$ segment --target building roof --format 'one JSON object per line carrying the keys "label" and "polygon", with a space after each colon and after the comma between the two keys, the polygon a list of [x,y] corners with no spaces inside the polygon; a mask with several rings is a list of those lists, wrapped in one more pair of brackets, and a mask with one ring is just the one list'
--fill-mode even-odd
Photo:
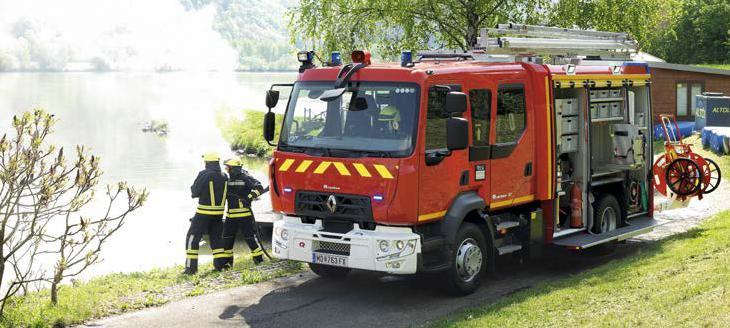
{"label": "building roof", "polygon": [[720,69],[716,68],[704,67],[689,65],[677,64],[662,62],[647,62],[650,68],[656,68],[672,70],[692,72],[709,74],[730,76],[730,70]]}

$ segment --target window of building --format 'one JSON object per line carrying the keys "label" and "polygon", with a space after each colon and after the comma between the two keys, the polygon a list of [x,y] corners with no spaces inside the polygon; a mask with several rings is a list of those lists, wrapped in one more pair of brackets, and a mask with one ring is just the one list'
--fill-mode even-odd
{"label": "window of building", "polygon": [[489,145],[489,134],[491,105],[491,91],[487,89],[473,89],[469,91],[469,98],[471,106],[472,128],[473,142],[473,146],[485,146]]}
{"label": "window of building", "polygon": [[498,92],[497,101],[496,134],[496,143],[505,143],[516,142],[521,136],[526,126],[526,109],[524,84],[509,84],[507,85],[501,85]]}
{"label": "window of building", "polygon": [[676,94],[677,116],[693,116],[695,113],[696,101],[695,96],[702,94],[704,90],[704,83],[699,81],[681,81],[676,83]]}

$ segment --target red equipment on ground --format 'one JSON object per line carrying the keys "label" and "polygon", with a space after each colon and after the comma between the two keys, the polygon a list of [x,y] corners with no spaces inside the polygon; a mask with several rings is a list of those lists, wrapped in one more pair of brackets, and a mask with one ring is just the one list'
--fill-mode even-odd
{"label": "red equipment on ground", "polygon": [[683,201],[696,195],[701,200],[703,195],[713,192],[720,185],[721,173],[717,164],[709,158],[705,158],[693,152],[690,144],[684,143],[674,115],[659,115],[666,140],[664,144],[665,152],[655,160],[653,168],[654,177],[653,181],[655,189],[663,195],[668,196],[676,195],[678,200]]}

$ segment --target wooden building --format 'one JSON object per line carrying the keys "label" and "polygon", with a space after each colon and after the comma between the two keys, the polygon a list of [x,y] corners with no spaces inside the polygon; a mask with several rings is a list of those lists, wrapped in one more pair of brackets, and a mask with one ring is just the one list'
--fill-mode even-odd
{"label": "wooden building", "polygon": [[651,92],[653,109],[656,122],[658,114],[676,114],[678,121],[694,121],[695,107],[695,96],[704,92],[720,92],[730,96],[730,70],[667,63],[663,62],[648,62],[652,76],[653,83]]}

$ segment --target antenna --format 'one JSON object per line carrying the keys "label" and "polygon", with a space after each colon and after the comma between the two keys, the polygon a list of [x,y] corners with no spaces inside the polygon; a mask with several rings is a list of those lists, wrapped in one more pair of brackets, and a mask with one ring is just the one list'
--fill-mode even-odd
{"label": "antenna", "polygon": [[509,23],[510,24],[499,24],[495,29],[481,29],[477,49],[482,50],[484,54],[497,54],[521,56],[526,57],[544,55],[569,57],[586,56],[599,56],[603,58],[620,59],[630,59],[631,54],[636,53],[638,48],[638,43],[625,32],[611,32],[551,27]]}

